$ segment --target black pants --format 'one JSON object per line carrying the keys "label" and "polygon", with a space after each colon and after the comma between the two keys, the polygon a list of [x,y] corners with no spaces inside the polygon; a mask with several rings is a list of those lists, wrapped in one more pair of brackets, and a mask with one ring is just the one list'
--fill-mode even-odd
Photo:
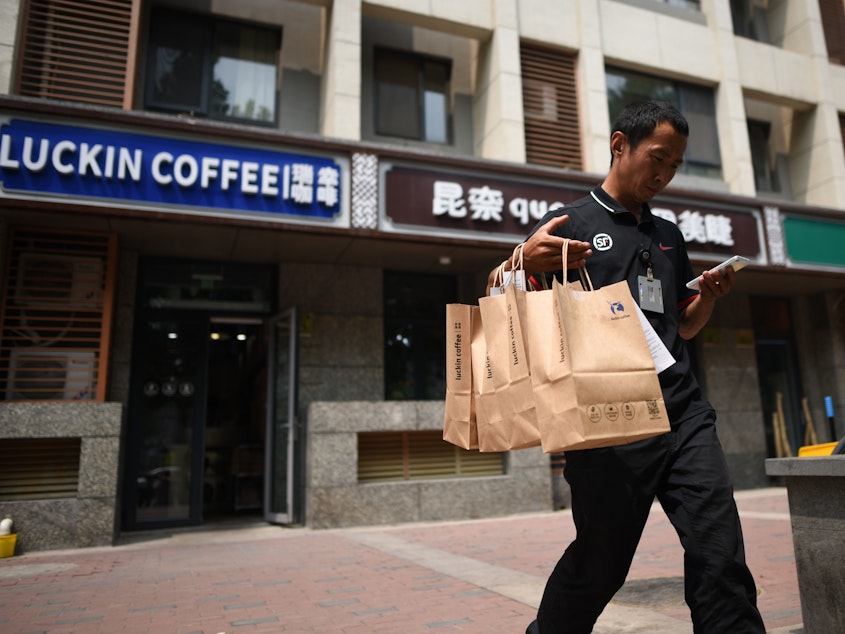
{"label": "black pants", "polygon": [[571,487],[576,536],[549,577],[535,623],[529,625],[528,634],[585,634],[591,632],[597,618],[624,582],[655,496],[659,501],[678,534],[684,550],[685,594],[696,634],[736,634],[765,633],[765,629],[756,604],[756,586],[746,565],[741,527],[733,495],[732,483],[715,430],[715,415],[709,411],[681,423],[665,435],[619,447],[566,452],[565,476]]}

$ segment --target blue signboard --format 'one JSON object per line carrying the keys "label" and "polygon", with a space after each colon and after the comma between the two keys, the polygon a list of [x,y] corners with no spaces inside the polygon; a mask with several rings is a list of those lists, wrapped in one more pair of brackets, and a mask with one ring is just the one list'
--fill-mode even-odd
{"label": "blue signboard", "polygon": [[0,187],[5,195],[71,198],[109,202],[116,205],[188,209],[217,214],[224,213],[271,214],[321,220],[337,219],[342,210],[341,169],[333,158],[295,154],[98,129],[19,120],[13,120],[0,126]]}

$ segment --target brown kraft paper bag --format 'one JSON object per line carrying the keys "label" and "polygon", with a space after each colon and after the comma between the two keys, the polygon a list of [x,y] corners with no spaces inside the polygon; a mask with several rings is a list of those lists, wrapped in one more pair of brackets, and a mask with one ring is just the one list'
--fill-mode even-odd
{"label": "brown kraft paper bag", "polygon": [[[478,449],[478,442],[475,411],[476,405],[473,396],[473,374],[471,350],[473,320],[472,316],[473,310],[477,311],[478,307],[462,304],[446,304],[446,392],[444,418],[443,439],[465,449]],[[478,326],[480,331],[480,320]]]}
{"label": "brown kraft paper bag", "polygon": [[535,407],[542,447],[547,453],[561,450],[561,445],[567,441],[567,429],[580,426],[580,415],[567,340],[563,331],[554,289],[527,292],[525,335],[529,354],[531,378],[534,391]]}
{"label": "brown kraft paper bag", "polygon": [[473,323],[472,342],[473,394],[476,406],[476,418],[479,450],[483,452],[499,452],[508,450],[509,440],[505,435],[497,400],[482,326],[480,307],[473,307],[472,315]]}
{"label": "brown kraft paper bag", "polygon": [[496,399],[501,416],[501,437],[506,440],[507,449],[520,449],[540,445],[540,440],[528,357],[523,336],[522,324],[525,319],[525,291],[519,290],[512,283],[506,285],[502,294],[479,298],[479,305],[484,326],[484,334],[492,377],[496,392]]}
{"label": "brown kraft paper bag", "polygon": [[586,272],[582,269],[582,282],[591,290],[576,290],[571,284],[554,281],[553,285],[563,330],[569,347],[574,387],[578,402],[579,418],[576,425],[560,425],[561,429],[555,428],[555,439],[548,438],[543,449],[549,452],[619,445],[669,432],[669,422],[653,359],[627,283],[623,281],[594,290]]}

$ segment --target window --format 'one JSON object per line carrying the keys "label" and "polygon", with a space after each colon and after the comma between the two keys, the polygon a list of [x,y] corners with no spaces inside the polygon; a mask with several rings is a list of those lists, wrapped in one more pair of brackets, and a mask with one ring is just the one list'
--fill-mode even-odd
{"label": "window", "polygon": [[275,29],[155,7],[152,13],[146,80],[146,108],[189,113],[210,118],[258,123],[275,124],[277,117],[277,80],[281,32]]}
{"label": "window", "polygon": [[731,0],[730,4],[734,31],[735,35],[766,43],[771,43],[768,24],[768,0]]}
{"label": "window", "polygon": [[845,115],[840,113],[838,119],[839,120],[840,132],[843,144],[843,148],[845,148]]}
{"label": "window", "polygon": [[671,80],[620,69],[608,68],[606,74],[610,118],[612,123],[625,106],[633,101],[655,99],[666,101],[675,105],[684,115],[689,123],[690,135],[684,162],[679,173],[716,178],[722,178],[713,92],[710,88]]}
{"label": "window", "polygon": [[774,157],[770,147],[769,141],[771,129],[771,124],[767,122],[748,120],[748,130],[752,161],[756,188],[758,192],[771,192],[776,193],[781,192],[781,187]]}
{"label": "window", "polygon": [[450,97],[451,62],[398,51],[376,48],[375,53],[375,101],[376,133],[385,136],[392,136],[441,144],[450,143],[451,116]]}
{"label": "window", "polygon": [[442,439],[442,431],[401,432],[366,432],[358,434],[358,482],[365,482],[504,475],[504,454],[492,452],[485,453],[465,450],[450,444]]}
{"label": "window", "polygon": [[445,304],[456,301],[456,281],[454,277],[393,272],[384,272],[384,318],[385,350],[384,354],[385,400],[442,400],[445,393]]}
{"label": "window", "polygon": [[700,11],[700,0],[657,0],[671,6],[675,6],[693,10]]}

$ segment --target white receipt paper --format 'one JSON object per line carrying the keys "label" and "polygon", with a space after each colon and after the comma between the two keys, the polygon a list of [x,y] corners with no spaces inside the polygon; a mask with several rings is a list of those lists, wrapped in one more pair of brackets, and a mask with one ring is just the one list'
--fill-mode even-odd
{"label": "white receipt paper", "polygon": [[646,338],[655,365],[655,369],[658,374],[673,365],[676,361],[656,332],[639,306],[634,301],[634,305]]}

